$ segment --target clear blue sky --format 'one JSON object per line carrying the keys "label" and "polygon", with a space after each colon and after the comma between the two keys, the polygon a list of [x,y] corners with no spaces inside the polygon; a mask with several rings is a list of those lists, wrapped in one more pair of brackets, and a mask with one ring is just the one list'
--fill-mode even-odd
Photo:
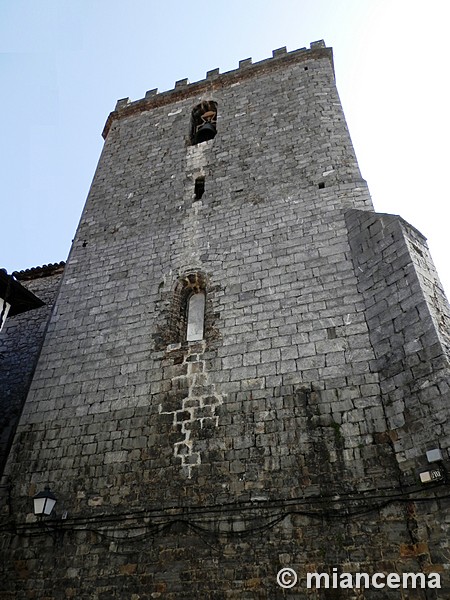
{"label": "clear blue sky", "polygon": [[447,181],[450,131],[448,103],[449,73],[448,25],[450,21],[449,0],[363,0],[235,0],[195,3],[178,0],[167,2],[147,0],[0,0],[0,23],[1,141],[0,148],[1,214],[0,265],[10,272],[66,259],[103,144],[101,133],[105,120],[119,98],[141,99],[147,90],[156,87],[161,91],[173,88],[175,81],[187,77],[191,82],[203,79],[207,70],[219,67],[222,72],[237,68],[239,60],[252,56],[254,62],[271,56],[272,49],[285,46],[292,51],[320,38],[333,47],[338,87],[364,179],[368,180],[376,210],[401,215],[426,235],[445,289],[450,293],[449,235],[450,193]]}

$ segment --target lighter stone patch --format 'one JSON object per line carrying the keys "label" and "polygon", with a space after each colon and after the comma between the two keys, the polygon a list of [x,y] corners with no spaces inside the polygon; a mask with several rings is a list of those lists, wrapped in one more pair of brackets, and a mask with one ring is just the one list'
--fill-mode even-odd
{"label": "lighter stone patch", "polygon": [[[198,342],[194,350],[188,349],[184,362],[188,364],[187,374],[174,379],[186,378],[188,385],[188,395],[182,400],[182,404],[177,411],[163,411],[160,403],[159,408],[159,414],[173,414],[173,425],[181,425],[181,432],[185,438],[174,444],[174,456],[181,460],[182,470],[190,480],[192,476],[193,469],[201,464],[201,453],[195,448],[195,440],[191,436],[193,424],[199,423],[201,430],[210,423],[217,427],[219,418],[216,414],[216,408],[223,404],[223,395],[217,393],[214,384],[210,384],[205,361],[200,359],[193,362],[187,362],[188,358],[198,353]],[[188,413],[189,417],[180,421],[178,417],[184,413]],[[206,351],[205,342],[203,342],[202,352]],[[197,394],[203,387],[204,393]],[[201,365],[200,371],[197,366]]]}

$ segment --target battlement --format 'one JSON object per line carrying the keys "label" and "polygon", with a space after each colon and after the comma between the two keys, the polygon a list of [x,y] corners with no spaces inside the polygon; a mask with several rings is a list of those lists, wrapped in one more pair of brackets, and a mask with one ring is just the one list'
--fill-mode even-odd
{"label": "battlement", "polygon": [[332,49],[327,47],[322,39],[311,43],[309,50],[305,47],[289,52],[285,46],[272,51],[272,57],[253,63],[251,58],[240,60],[238,68],[221,74],[219,67],[208,71],[205,79],[190,84],[188,78],[176,81],[173,89],[159,93],[157,88],[147,91],[145,97],[136,101],[132,101],[128,98],[119,99],[114,110],[108,117],[102,133],[103,138],[106,139],[111,126],[115,120],[180,100],[190,96],[194,96],[209,91],[213,91],[245,79],[259,75],[266,71],[279,68],[289,63],[306,61],[313,58],[328,57],[333,67],[333,60]]}

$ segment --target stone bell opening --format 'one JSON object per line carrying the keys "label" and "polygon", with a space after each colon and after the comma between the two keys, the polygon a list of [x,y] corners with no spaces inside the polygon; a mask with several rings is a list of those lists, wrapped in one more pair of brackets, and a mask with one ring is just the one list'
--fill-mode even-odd
{"label": "stone bell opening", "polygon": [[208,101],[203,101],[193,109],[191,121],[191,135],[190,135],[192,146],[212,139],[216,136],[217,130],[217,102],[210,100]]}

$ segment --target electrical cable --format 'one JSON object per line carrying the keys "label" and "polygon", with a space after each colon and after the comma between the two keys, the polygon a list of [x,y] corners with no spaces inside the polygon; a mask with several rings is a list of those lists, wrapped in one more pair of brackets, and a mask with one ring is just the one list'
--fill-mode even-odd
{"label": "electrical cable", "polygon": [[[369,505],[332,510],[286,510],[265,516],[257,515],[251,519],[259,524],[249,526],[241,530],[217,530],[217,519],[188,519],[177,516],[173,519],[167,519],[160,523],[149,524],[135,523],[123,524],[124,518],[115,518],[111,515],[107,522],[112,525],[114,523],[121,523],[120,532],[126,535],[117,535],[118,531],[112,532],[101,527],[92,527],[92,519],[83,523],[81,518],[68,523],[58,522],[48,522],[48,527],[53,526],[55,531],[63,534],[67,532],[77,532],[92,533],[107,541],[113,542],[119,545],[141,542],[165,533],[177,525],[182,525],[190,529],[206,544],[218,552],[204,537],[214,538],[218,543],[222,537],[231,538],[244,538],[254,536],[270,530],[291,515],[302,516],[322,520],[349,519],[382,509],[393,503],[420,502],[427,502],[450,499],[450,494],[446,494],[427,498],[401,495],[384,497],[384,501]],[[38,537],[48,532],[39,528],[39,523],[35,528],[31,524],[14,526],[10,523],[9,532],[28,537]],[[259,505],[247,508],[257,512],[266,507]],[[142,530],[146,531],[138,535],[129,535],[134,530]],[[136,520],[136,515],[132,516],[128,515],[127,520]],[[357,498],[353,498],[349,501],[360,503]],[[341,502],[340,498],[335,502]],[[242,519],[237,522],[242,523]]]}

